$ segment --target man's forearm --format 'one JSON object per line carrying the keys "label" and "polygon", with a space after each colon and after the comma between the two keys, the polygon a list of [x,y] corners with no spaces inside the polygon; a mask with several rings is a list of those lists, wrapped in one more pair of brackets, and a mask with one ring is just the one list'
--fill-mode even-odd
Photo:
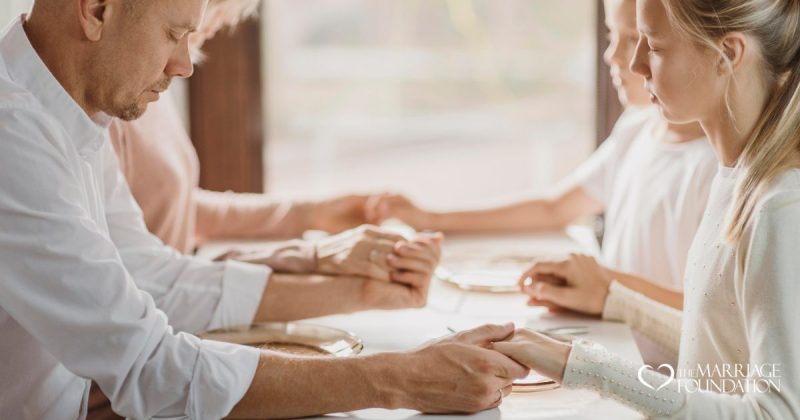
{"label": "man's forearm", "polygon": [[255,317],[254,322],[277,321],[287,321],[310,318],[343,313],[350,313],[367,309],[363,296],[364,282],[369,280],[357,277],[313,275],[295,275],[274,273],[270,278]]}
{"label": "man's forearm", "polygon": [[390,359],[394,354],[386,354],[348,358],[302,358],[285,356],[270,352],[263,352],[255,376],[248,391],[231,412],[229,418],[289,418],[350,411],[367,408],[396,408],[400,403],[400,394],[396,387],[395,368]]}

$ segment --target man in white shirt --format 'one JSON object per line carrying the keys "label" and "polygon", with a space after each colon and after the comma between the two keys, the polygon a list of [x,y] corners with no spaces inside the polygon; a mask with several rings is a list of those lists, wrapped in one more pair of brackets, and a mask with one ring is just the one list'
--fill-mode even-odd
{"label": "man in white shirt", "polygon": [[[243,417],[290,417],[370,407],[403,407],[434,412],[470,412],[498,405],[513,379],[527,374],[525,369],[504,356],[483,347],[489,342],[502,339],[512,333],[513,326],[487,326],[432,343],[417,350],[339,360],[292,357],[245,347],[201,340],[186,333],[175,333],[157,304],[177,318],[168,320],[186,331],[297,315],[281,296],[300,292],[320,314],[333,308],[330,297],[349,289],[351,296],[382,293],[376,281],[329,284],[310,291],[272,273],[265,267],[233,263],[208,263],[177,255],[147,233],[139,211],[121,177],[105,131],[112,116],[135,119],[173,78],[192,74],[186,35],[199,25],[205,0],[36,0],[31,15],[12,23],[0,39],[0,287],[0,418],[72,419],[85,417],[90,378],[98,383],[119,414],[135,418],[165,417],[218,418],[229,415]],[[133,279],[143,282],[150,293],[139,289]]]}

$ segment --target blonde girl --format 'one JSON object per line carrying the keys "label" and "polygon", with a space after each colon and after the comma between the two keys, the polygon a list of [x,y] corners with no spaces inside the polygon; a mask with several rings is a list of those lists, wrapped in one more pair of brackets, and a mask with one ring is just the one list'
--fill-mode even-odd
{"label": "blonde girl", "polygon": [[[712,184],[707,210],[690,250],[685,279],[683,326],[678,312],[664,308],[612,280],[606,287],[605,312],[611,305],[619,318],[639,319],[639,325],[658,334],[680,334],[680,355],[675,380],[619,359],[602,348],[586,342],[563,345],[528,330],[520,330],[511,341],[494,344],[496,349],[562,382],[565,387],[589,389],[627,404],[648,416],[671,418],[766,418],[787,419],[800,417],[800,326],[794,309],[800,295],[798,247],[800,243],[800,1],[790,0],[637,0],[637,20],[640,36],[632,69],[645,77],[651,98],[668,120],[675,122],[699,121],[708,136],[719,161],[719,171]],[[549,273],[567,280],[563,287],[538,286],[563,306],[581,310],[586,305],[575,298],[589,296],[597,283],[580,282],[580,270],[566,272],[557,264],[544,264],[528,273],[534,278]]]}

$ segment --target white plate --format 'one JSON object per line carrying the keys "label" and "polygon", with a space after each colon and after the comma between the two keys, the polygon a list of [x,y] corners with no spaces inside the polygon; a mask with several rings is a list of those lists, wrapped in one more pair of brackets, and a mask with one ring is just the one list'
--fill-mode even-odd
{"label": "white plate", "polygon": [[519,291],[518,282],[521,272],[514,270],[457,270],[451,271],[441,268],[436,270],[436,275],[440,280],[464,290],[481,292],[504,293],[515,293]]}
{"label": "white plate", "polygon": [[527,377],[514,381],[512,385],[512,392],[537,392],[555,389],[561,387],[558,383],[544,376],[540,375],[534,371],[531,371]]}

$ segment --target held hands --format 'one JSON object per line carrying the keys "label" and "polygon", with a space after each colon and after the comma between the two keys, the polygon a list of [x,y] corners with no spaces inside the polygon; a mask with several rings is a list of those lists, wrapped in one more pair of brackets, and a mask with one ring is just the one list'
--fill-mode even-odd
{"label": "held hands", "polygon": [[[602,314],[612,277],[591,255],[571,254],[565,258],[536,261],[519,279],[519,284],[523,292],[530,296],[529,305],[538,305],[547,306],[555,310],[570,310],[593,315]],[[493,343],[491,348],[536,371],[541,374],[559,382],[563,381],[563,375],[572,348],[570,344],[564,343],[529,329],[517,329],[513,336],[505,340]]]}
{"label": "held hands", "polygon": [[516,379],[524,377],[528,374],[528,369],[500,353],[490,349],[493,342],[506,339],[514,333],[513,323],[505,325],[486,325],[454,334],[431,342],[416,350],[401,354],[403,360],[395,362],[401,369],[397,383],[392,386],[400,392],[393,405],[397,407],[406,407],[429,413],[470,413],[497,407],[511,391],[511,384]]}
{"label": "held hands", "polygon": [[410,242],[400,241],[395,244],[393,253],[387,256],[388,266],[392,268],[391,277],[392,282],[374,281],[365,281],[363,285],[363,299],[367,307],[375,309],[388,309],[417,308],[425,306],[434,270],[438,264],[443,236],[439,234],[424,234],[419,234]]}
{"label": "held hands", "polygon": [[429,280],[438,264],[441,253],[441,245],[443,238],[441,234],[419,234],[412,241],[407,241],[402,236],[365,225],[342,233],[325,238],[316,244],[316,272],[324,274],[361,276],[388,282],[393,280],[404,284],[415,285]]}
{"label": "held hands", "polygon": [[519,284],[523,293],[529,295],[528,305],[546,306],[556,310],[565,309],[591,315],[600,315],[603,311],[610,284],[612,279],[607,270],[596,262],[593,257],[579,254],[570,254],[567,258],[536,261],[531,268],[523,273],[519,280]]}
{"label": "held hands", "polygon": [[388,219],[395,218],[419,230],[433,228],[431,221],[432,214],[423,210],[418,207],[406,197],[398,194],[386,194],[375,195],[369,198],[366,203],[365,212],[366,217],[369,223],[375,224],[379,224]]}
{"label": "held hands", "polygon": [[507,356],[521,364],[533,370],[558,382],[562,382],[564,372],[571,349],[571,345],[553,339],[530,329],[518,329],[510,339],[492,344],[491,348]]}

